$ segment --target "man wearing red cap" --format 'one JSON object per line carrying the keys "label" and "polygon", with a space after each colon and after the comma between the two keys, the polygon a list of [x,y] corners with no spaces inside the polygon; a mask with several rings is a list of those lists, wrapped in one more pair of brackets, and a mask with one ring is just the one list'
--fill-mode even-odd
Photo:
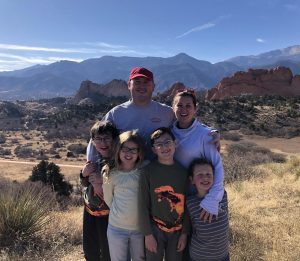
{"label": "man wearing red cap", "polygon": [[[139,134],[145,139],[146,143],[148,157],[153,155],[150,149],[150,134],[156,129],[160,127],[169,127],[175,118],[171,107],[152,100],[152,95],[155,86],[152,72],[144,67],[137,67],[131,70],[128,82],[128,88],[131,94],[131,99],[128,101],[113,108],[105,115],[104,119],[113,122],[120,131],[123,132],[128,130],[137,129]],[[87,160],[94,161],[97,154],[90,142],[87,151]]]}

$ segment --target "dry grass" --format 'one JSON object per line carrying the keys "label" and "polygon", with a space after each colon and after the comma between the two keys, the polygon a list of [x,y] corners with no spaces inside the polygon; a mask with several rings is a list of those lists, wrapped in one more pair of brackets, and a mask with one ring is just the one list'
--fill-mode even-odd
{"label": "dry grass", "polygon": [[[226,187],[229,195],[231,236],[231,254],[232,260],[269,260],[299,260],[300,254],[300,225],[299,221],[300,211],[300,181],[295,172],[290,171],[292,162],[284,164],[270,164],[263,167],[269,174],[265,178],[231,184]],[[278,173],[273,173],[275,168]]]}
{"label": "dry grass", "polygon": [[40,240],[39,245],[31,246],[24,250],[11,252],[7,249],[3,249],[0,253],[0,260],[74,260],[84,260],[81,243],[82,245],[82,207],[73,207],[65,211],[60,211],[54,212],[49,216],[52,218],[53,222],[49,224],[44,234]]}

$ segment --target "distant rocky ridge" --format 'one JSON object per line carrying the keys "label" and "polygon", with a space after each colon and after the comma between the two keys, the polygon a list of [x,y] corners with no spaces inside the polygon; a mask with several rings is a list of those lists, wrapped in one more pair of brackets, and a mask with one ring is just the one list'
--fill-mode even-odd
{"label": "distant rocky ridge", "polygon": [[293,76],[293,75],[290,69],[285,67],[278,67],[274,69],[250,69],[246,72],[241,71],[237,72],[231,77],[227,77],[220,81],[218,85],[211,89],[207,91],[206,98],[207,100],[222,99],[234,96],[249,94],[261,96],[268,95],[278,95],[287,97],[296,96],[300,96],[300,75]]}

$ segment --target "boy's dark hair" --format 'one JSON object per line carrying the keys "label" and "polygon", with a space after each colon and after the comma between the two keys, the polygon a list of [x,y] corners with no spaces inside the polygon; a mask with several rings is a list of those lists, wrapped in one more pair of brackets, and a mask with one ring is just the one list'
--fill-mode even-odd
{"label": "boy's dark hair", "polygon": [[92,127],[90,131],[90,135],[92,139],[94,139],[96,135],[100,135],[105,134],[111,135],[113,139],[117,138],[119,134],[119,131],[114,124],[109,121],[97,121]]}
{"label": "boy's dark hair", "polygon": [[212,163],[212,162],[205,158],[195,158],[190,164],[188,168],[188,176],[194,177],[193,176],[193,172],[196,165],[210,165],[212,168],[214,173],[214,167]]}
{"label": "boy's dark hair", "polygon": [[163,134],[167,134],[171,136],[172,140],[175,141],[175,137],[173,133],[171,132],[170,128],[165,127],[161,127],[153,131],[150,138],[151,142],[151,145],[152,147],[156,139],[160,138]]}

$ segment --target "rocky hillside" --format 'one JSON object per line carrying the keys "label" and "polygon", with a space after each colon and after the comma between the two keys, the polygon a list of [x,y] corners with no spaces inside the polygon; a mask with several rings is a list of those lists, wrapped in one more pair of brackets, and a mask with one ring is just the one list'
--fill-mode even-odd
{"label": "rocky hillside", "polygon": [[207,91],[206,99],[210,100],[227,98],[232,96],[236,96],[250,94],[259,96],[268,95],[278,95],[288,97],[296,96],[300,96],[300,75],[293,75],[290,69],[285,67],[278,67],[274,69],[250,69],[246,72],[239,72],[235,73],[232,77],[227,77],[222,80],[218,85],[211,89]]}

